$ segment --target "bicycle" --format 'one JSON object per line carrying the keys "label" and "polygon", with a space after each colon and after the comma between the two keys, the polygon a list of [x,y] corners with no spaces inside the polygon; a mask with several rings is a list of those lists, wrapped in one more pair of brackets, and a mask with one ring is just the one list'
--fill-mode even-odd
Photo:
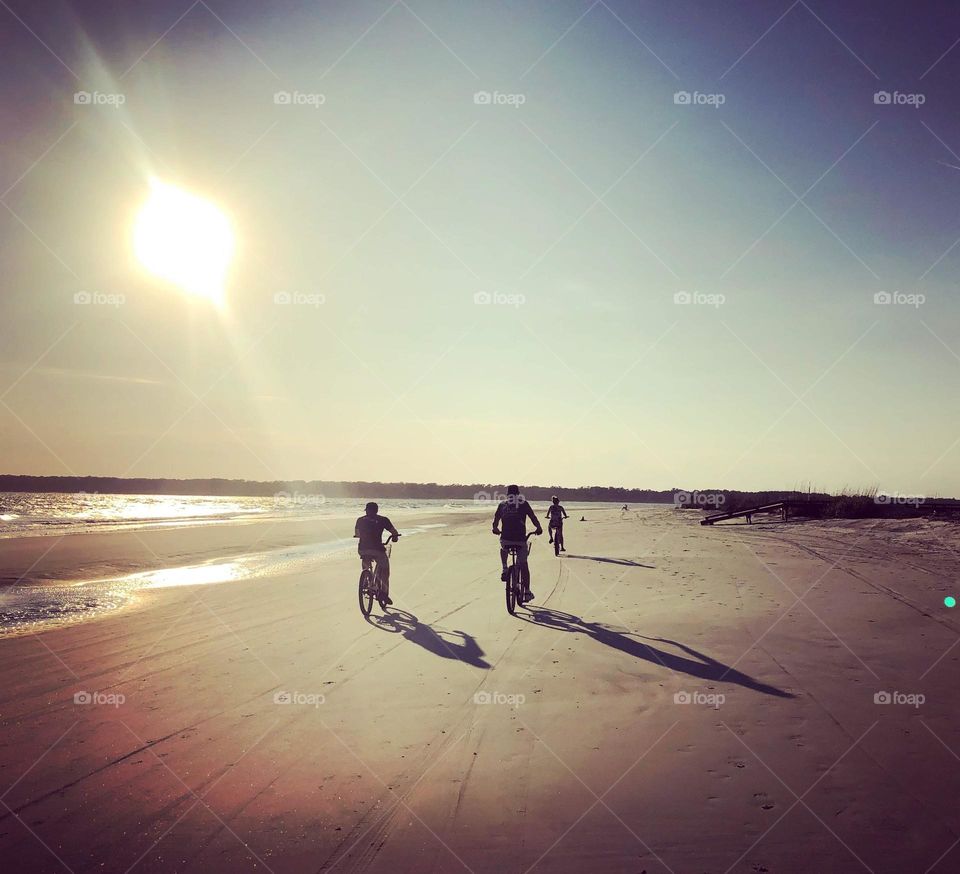
{"label": "bicycle", "polygon": [[[377,563],[374,570],[363,568],[359,577],[358,594],[360,609],[364,616],[368,617],[371,613],[374,599],[376,599],[382,609],[386,609],[385,597],[382,591],[381,564],[377,558],[371,560]],[[385,553],[388,559],[392,552],[393,537],[389,536],[383,544]]]}
{"label": "bicycle", "polygon": [[562,523],[550,526],[550,533],[554,547],[555,552],[555,556],[559,556],[561,550],[565,551],[563,537],[563,528]]}
{"label": "bicycle", "polygon": [[[506,607],[509,614],[514,616],[517,603],[523,605],[523,594],[529,589],[530,577],[529,567],[526,563],[522,565],[517,562],[518,555],[517,551],[520,547],[515,545],[509,547],[509,561],[507,578],[505,586]],[[528,557],[532,549],[529,539],[537,532],[526,533],[524,547]],[[526,567],[526,574],[520,572]]]}

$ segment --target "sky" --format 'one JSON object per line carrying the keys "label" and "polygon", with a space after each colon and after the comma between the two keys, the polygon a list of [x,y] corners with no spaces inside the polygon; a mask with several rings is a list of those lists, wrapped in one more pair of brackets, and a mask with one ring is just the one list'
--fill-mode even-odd
{"label": "sky", "polygon": [[[960,495],[960,302],[955,284],[960,257],[960,22],[949,4],[710,2],[631,3],[620,0],[450,4],[436,0],[80,2],[6,0],[0,17],[0,472],[32,474],[610,485],[646,488],[871,488],[906,495]],[[149,273],[133,254],[132,229],[153,177],[204,198],[226,215],[236,240],[220,306]]]}

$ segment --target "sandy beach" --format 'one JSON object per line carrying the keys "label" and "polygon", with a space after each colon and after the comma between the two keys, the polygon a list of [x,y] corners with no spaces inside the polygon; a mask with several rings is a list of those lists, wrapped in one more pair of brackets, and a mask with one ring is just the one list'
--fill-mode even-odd
{"label": "sandy beach", "polygon": [[[128,606],[93,621],[1,639],[2,693],[0,847],[6,871],[269,872],[686,872],[951,871],[960,863],[960,815],[930,802],[960,793],[960,736],[955,703],[958,627],[942,598],[957,586],[957,535],[949,523],[868,521],[700,527],[698,513],[663,509],[597,512],[567,524],[568,555],[558,560],[541,537],[530,556],[536,602],[513,618],[505,612],[494,541],[486,517],[463,516],[399,542],[393,555],[395,608],[364,621],[356,605],[357,556],[341,552],[302,572],[208,585],[183,585],[141,591]],[[182,531],[153,534],[157,556],[195,560],[202,534]],[[86,535],[70,559],[121,553],[126,534]],[[215,550],[237,534],[223,530]]]}

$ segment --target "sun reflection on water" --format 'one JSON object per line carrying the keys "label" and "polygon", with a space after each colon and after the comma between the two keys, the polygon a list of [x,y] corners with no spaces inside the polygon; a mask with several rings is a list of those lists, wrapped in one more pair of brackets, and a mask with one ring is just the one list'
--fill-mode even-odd
{"label": "sun reflection on water", "polygon": [[145,573],[140,576],[148,588],[165,588],[179,586],[211,584],[230,581],[239,579],[242,575],[239,562],[227,562],[216,564],[171,568]]}

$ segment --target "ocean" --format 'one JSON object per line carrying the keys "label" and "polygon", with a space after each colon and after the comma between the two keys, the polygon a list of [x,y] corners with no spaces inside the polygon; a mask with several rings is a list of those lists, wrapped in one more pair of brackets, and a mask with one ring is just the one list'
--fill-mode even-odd
{"label": "ocean", "polygon": [[[494,499],[422,499],[328,498],[318,495],[283,492],[266,497],[102,494],[98,493],[0,493],[0,538],[50,534],[62,535],[86,532],[278,520],[294,520],[316,518],[347,518],[361,515],[367,499],[378,501],[383,514],[400,516],[435,511],[455,513],[492,513],[495,507]],[[592,508],[618,508],[620,503],[564,502],[568,511]],[[547,501],[531,501],[535,511],[542,515]],[[662,507],[666,505],[635,504],[631,507]]]}
{"label": "ocean", "polygon": [[[361,515],[367,499],[345,498],[325,498],[319,495],[286,493],[265,497],[100,494],[96,493],[0,493],[0,538],[49,534],[62,535],[94,531],[117,530],[254,521],[309,519],[315,517],[347,517]],[[379,501],[383,513],[400,515],[435,510],[454,512],[486,511],[488,502],[436,499],[384,499]]]}

